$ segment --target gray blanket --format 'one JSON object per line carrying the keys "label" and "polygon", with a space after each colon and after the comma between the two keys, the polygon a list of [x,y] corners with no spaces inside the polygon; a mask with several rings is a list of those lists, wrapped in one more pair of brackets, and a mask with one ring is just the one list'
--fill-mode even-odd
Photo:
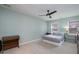
{"label": "gray blanket", "polygon": [[64,40],[64,37],[59,35],[44,35],[43,38],[45,40],[52,41],[58,43],[59,43]]}

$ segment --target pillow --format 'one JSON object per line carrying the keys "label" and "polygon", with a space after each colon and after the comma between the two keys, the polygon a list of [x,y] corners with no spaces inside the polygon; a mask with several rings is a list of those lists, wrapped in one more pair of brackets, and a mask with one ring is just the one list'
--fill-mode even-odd
{"label": "pillow", "polygon": [[53,33],[53,35],[56,35],[61,36],[65,34],[62,33],[56,32],[58,33]]}
{"label": "pillow", "polygon": [[47,35],[52,34],[50,33],[44,33]]}

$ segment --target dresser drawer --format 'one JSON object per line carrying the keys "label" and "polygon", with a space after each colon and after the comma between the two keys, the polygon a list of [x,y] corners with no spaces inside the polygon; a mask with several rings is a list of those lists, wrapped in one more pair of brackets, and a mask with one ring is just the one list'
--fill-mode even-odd
{"label": "dresser drawer", "polygon": [[2,49],[2,44],[0,39],[0,52]]}
{"label": "dresser drawer", "polygon": [[18,42],[18,39],[13,39],[11,40],[3,40],[3,44],[8,44],[14,42]]}
{"label": "dresser drawer", "polygon": [[2,46],[0,44],[0,52],[2,50]]}
{"label": "dresser drawer", "polygon": [[6,50],[14,47],[18,47],[18,42],[11,42],[13,43],[3,44],[3,50]]}

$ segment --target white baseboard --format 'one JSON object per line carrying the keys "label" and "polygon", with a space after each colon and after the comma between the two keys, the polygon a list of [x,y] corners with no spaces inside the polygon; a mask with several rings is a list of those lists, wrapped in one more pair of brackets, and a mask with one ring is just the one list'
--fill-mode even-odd
{"label": "white baseboard", "polygon": [[21,43],[20,42],[20,46],[23,45],[28,44],[39,40],[41,39],[36,39],[34,40],[29,41]]}

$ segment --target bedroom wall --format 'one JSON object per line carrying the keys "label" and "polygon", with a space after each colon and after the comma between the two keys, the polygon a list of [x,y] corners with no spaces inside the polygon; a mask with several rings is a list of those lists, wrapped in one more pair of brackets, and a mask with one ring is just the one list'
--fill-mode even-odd
{"label": "bedroom wall", "polygon": [[14,35],[20,35],[20,41],[21,43],[30,41],[35,39],[39,39],[41,36],[47,32],[47,26],[46,21],[42,20],[43,19],[36,18],[31,16],[18,13],[4,8],[0,7],[0,36]]}
{"label": "bedroom wall", "polygon": [[70,20],[79,20],[79,16],[72,16],[74,17],[70,17],[59,19],[51,21],[47,21],[47,32],[51,32],[51,23],[55,21],[56,23],[57,21],[60,27],[59,30],[61,32],[65,32],[64,27],[67,26],[68,26],[69,19]]}

